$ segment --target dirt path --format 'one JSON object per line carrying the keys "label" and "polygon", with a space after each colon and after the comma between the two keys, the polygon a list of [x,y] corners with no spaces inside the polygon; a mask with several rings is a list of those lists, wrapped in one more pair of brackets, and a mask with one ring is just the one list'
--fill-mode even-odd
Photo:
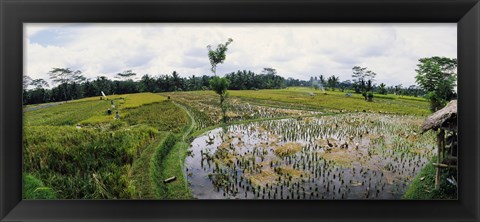
{"label": "dirt path", "polygon": [[182,141],[186,142],[185,141],[187,136],[191,134],[196,125],[195,120],[190,112],[187,108],[182,105],[179,104],[175,102],[173,102],[174,104],[184,110],[187,114],[190,120],[190,122],[189,126],[185,131],[182,136]]}

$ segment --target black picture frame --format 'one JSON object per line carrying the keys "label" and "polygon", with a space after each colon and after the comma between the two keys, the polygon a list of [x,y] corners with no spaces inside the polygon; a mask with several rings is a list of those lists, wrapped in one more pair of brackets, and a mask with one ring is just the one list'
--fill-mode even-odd
{"label": "black picture frame", "polygon": [[[0,221],[193,221],[375,221],[479,221],[479,162],[480,64],[480,5],[478,0],[300,0],[138,0],[116,0],[0,0],[1,47],[0,100]],[[142,200],[22,200],[21,160],[22,156],[22,109],[23,23],[35,23],[39,22],[198,22],[286,22],[290,23],[337,22],[352,22],[356,23],[373,22],[406,23],[429,22],[452,22],[458,24],[458,72],[459,180],[458,200],[444,201],[392,201],[380,200],[364,201],[248,200],[237,201],[195,200],[190,201]]]}

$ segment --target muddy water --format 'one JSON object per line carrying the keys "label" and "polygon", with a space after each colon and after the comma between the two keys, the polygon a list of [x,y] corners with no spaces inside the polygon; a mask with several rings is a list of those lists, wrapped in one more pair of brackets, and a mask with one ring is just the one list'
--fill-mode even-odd
{"label": "muddy water", "polygon": [[314,118],[275,120],[237,125],[212,130],[197,138],[192,143],[190,149],[191,154],[186,158],[186,172],[189,184],[195,197],[201,199],[400,199],[413,178],[433,154],[434,136],[430,134],[419,135],[415,132],[419,126],[419,120],[397,116],[384,116],[372,114],[343,115]]}

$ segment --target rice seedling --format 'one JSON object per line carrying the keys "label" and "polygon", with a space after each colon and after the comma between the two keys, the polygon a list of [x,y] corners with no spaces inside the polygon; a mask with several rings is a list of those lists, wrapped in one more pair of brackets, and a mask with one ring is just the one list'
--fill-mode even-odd
{"label": "rice seedling", "polygon": [[[305,198],[320,199],[358,199],[373,198],[380,199],[399,198],[405,190],[407,184],[428,161],[434,151],[435,137],[430,133],[415,136],[415,132],[419,130],[420,117],[363,113],[305,118],[294,118],[245,123],[212,130],[197,138],[191,144],[192,157],[187,157],[186,163],[188,171],[197,173],[189,177],[193,194],[199,198],[250,198],[269,199],[274,198],[301,199]],[[214,162],[211,165],[200,167],[195,162]],[[221,183],[218,177],[206,176],[212,173],[221,173]],[[219,188],[213,190],[210,186]],[[305,191],[312,192],[310,196]],[[252,191],[247,187],[253,187]]]}

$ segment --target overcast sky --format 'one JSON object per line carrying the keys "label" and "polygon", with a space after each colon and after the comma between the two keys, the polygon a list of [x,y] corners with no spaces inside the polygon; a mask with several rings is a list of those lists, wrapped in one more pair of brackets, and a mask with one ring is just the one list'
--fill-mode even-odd
{"label": "overcast sky", "polygon": [[377,73],[376,84],[384,82],[388,85],[402,84],[406,87],[415,83],[415,71],[418,58],[436,56],[457,58],[457,28],[455,23],[441,24],[172,24],[100,24],[96,23],[64,24],[53,24],[24,24],[25,45],[24,74],[34,79],[41,78],[48,80],[47,72],[54,67],[69,68],[82,71],[85,76],[92,79],[102,75],[112,78],[117,73],[130,69],[137,73],[138,78],[146,73],[151,75],[170,74],[175,70],[183,77],[194,75],[212,75],[206,46],[227,42],[228,37],[234,40],[227,52],[226,61],[217,67],[217,74],[222,76],[226,73],[242,70],[249,70],[259,73],[266,67],[275,68],[280,75],[286,78],[290,77],[307,80],[312,76],[329,76],[333,75],[340,76],[340,81],[351,79],[352,67],[356,65],[366,67]]}

